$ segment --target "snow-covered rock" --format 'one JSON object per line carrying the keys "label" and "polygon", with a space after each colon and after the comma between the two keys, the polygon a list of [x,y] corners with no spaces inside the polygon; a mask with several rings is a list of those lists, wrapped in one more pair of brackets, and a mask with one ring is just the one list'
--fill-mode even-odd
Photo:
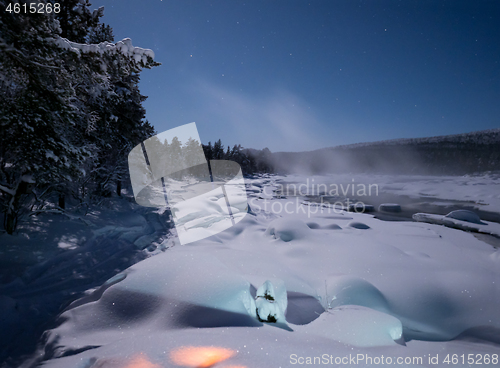
{"label": "snow-covered rock", "polygon": [[465,210],[456,210],[447,214],[446,217],[449,218],[468,222],[476,224],[483,224],[479,216],[475,213],[471,211]]}
{"label": "snow-covered rock", "polygon": [[281,323],[286,323],[285,315],[287,307],[287,297],[286,290],[282,281],[280,286],[276,292],[272,282],[268,280],[257,289],[255,302],[258,320],[262,322]]}

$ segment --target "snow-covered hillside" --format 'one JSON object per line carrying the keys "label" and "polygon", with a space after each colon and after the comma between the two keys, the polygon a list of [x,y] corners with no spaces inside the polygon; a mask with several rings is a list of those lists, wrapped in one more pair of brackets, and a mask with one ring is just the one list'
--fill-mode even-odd
{"label": "snow-covered hillside", "polygon": [[500,143],[500,128],[490,130],[444,136],[407,139],[398,139],[383,141],[362,143],[326,148],[308,152],[279,152],[271,155],[270,159],[276,172],[287,173],[306,172],[316,174],[336,173],[365,172],[381,174],[458,175],[481,173],[488,171],[500,171],[500,153],[498,148]]}
{"label": "snow-covered hillside", "polygon": [[348,149],[350,148],[371,146],[378,145],[397,145],[414,144],[437,143],[451,143],[449,142],[458,143],[481,144],[491,144],[500,143],[500,128],[496,129],[492,129],[459,134],[417,138],[404,138],[371,142],[358,143],[338,146],[338,148]]}

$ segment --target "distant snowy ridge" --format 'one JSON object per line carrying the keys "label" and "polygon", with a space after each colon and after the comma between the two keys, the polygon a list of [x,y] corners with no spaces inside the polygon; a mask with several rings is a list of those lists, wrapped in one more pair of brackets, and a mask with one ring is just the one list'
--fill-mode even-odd
{"label": "distant snowy ridge", "polygon": [[370,142],[364,142],[345,145],[340,145],[324,149],[348,149],[352,148],[373,146],[380,145],[397,145],[414,144],[437,143],[449,142],[458,143],[465,143],[488,144],[500,143],[500,128],[485,130],[458,134],[416,138],[402,138]]}
{"label": "distant snowy ridge", "polygon": [[305,172],[320,174],[327,173],[363,172],[368,173],[452,175],[461,175],[491,171],[500,171],[500,152],[498,148],[500,143],[500,129],[487,130],[460,134],[422,138],[410,138],[352,144],[325,148],[307,152],[278,152],[270,155],[270,160],[275,172],[282,173]]}
{"label": "distant snowy ridge", "polygon": [[121,41],[116,42],[115,44],[108,42],[104,42],[97,44],[83,44],[70,41],[65,38],[58,38],[54,39],[51,39],[55,44],[61,48],[69,50],[79,55],[82,53],[97,53],[101,54],[108,53],[119,53],[131,57],[138,63],[142,61],[146,65],[148,58],[154,59],[154,54],[153,50],[133,46],[131,38],[126,38]]}

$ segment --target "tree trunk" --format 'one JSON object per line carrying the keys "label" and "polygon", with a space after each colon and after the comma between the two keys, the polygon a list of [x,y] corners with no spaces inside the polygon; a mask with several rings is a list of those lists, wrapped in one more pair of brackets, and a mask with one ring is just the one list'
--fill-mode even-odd
{"label": "tree trunk", "polygon": [[16,224],[17,222],[15,213],[10,209],[9,209],[6,214],[5,227],[5,229],[9,235],[12,235],[14,232],[16,228]]}
{"label": "tree trunk", "polygon": [[65,209],[65,195],[61,193],[60,192],[58,200],[58,204],[61,209]]}
{"label": "tree trunk", "polygon": [[17,218],[19,210],[19,203],[22,195],[27,194],[31,192],[31,184],[25,181],[20,181],[15,189],[15,193],[9,202],[8,208],[5,217],[5,229],[9,235],[13,234],[16,229],[17,225]]}
{"label": "tree trunk", "polygon": [[122,196],[121,195],[122,184],[120,180],[119,179],[116,183],[116,192],[118,196]]}

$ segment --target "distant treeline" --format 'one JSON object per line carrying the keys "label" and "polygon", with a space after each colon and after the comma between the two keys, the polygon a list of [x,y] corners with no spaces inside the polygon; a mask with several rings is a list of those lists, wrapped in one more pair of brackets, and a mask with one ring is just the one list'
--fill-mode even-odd
{"label": "distant treeline", "polygon": [[235,145],[231,148],[229,145],[225,150],[220,139],[213,144],[210,142],[206,145],[202,145],[205,154],[206,160],[229,160],[237,162],[241,167],[244,175],[247,176],[262,173],[270,173],[274,172],[274,168],[272,162],[270,149],[266,148],[262,150],[248,149],[243,148],[240,144]]}
{"label": "distant treeline", "polygon": [[[196,139],[190,138],[183,143],[176,135],[169,141],[165,139],[160,141],[159,135],[148,138],[145,149],[148,154],[148,161],[154,160],[154,166],[163,173],[170,173],[181,172],[179,178],[185,175],[190,175],[183,170],[200,164],[200,142]],[[201,148],[207,161],[214,160],[230,160],[238,163],[242,169],[243,175],[247,176],[262,173],[270,173],[274,171],[271,161],[271,152],[266,148],[262,150],[248,149],[244,148],[239,144],[225,148],[220,139],[213,143],[201,144]]]}

